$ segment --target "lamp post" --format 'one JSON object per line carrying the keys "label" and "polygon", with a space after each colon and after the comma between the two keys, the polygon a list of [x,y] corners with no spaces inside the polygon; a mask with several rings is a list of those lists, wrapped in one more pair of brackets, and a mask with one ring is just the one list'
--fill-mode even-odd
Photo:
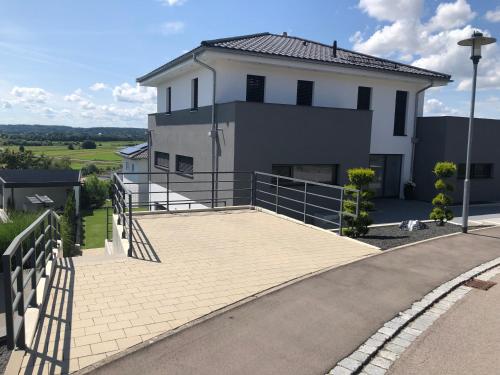
{"label": "lamp post", "polygon": [[470,57],[473,63],[473,74],[472,87],[471,102],[468,132],[467,146],[466,167],[464,183],[463,205],[462,218],[462,232],[467,234],[468,228],[469,205],[470,189],[470,166],[471,150],[473,131],[474,113],[475,105],[476,87],[477,69],[479,61],[481,57],[481,46],[496,42],[496,38],[484,37],[482,33],[475,31],[470,38],[459,41],[457,45],[464,46],[471,46],[471,55]]}

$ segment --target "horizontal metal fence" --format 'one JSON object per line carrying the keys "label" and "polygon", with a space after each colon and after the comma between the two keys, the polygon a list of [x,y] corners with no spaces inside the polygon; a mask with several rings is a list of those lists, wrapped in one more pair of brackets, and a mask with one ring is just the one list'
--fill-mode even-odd
{"label": "horizontal metal fence", "polygon": [[19,348],[26,349],[25,324],[25,314],[28,307],[37,307],[37,287],[41,279],[48,276],[47,271],[47,264],[52,258],[52,250],[57,247],[57,241],[60,237],[60,218],[53,210],[47,210],[13,240],[2,256],[5,299],[5,314],[7,337],[7,344],[9,349]]}
{"label": "horizontal metal fence", "polygon": [[[359,190],[333,185],[283,176],[260,172],[255,172],[254,185],[254,205],[271,210],[277,213],[286,215],[306,223],[329,229],[337,230],[341,236],[344,216],[358,217],[360,194]],[[355,213],[346,212],[344,203],[348,200],[355,206]]]}

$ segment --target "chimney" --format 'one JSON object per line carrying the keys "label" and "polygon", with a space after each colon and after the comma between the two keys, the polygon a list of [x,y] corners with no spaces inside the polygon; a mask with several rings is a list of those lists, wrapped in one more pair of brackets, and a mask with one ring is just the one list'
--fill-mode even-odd
{"label": "chimney", "polygon": [[284,37],[287,37],[288,35],[286,31],[282,33],[283,38]]}
{"label": "chimney", "polygon": [[333,51],[332,53],[334,58],[338,57],[337,56],[337,42],[338,41],[334,40],[333,45]]}

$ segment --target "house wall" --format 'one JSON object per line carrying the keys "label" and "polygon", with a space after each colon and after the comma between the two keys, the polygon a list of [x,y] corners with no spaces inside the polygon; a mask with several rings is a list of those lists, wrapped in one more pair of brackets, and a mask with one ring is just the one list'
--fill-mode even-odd
{"label": "house wall", "polygon": [[[457,164],[465,163],[466,157],[468,122],[468,118],[454,117],[425,117],[418,119],[417,134],[419,141],[416,146],[415,181],[417,185],[417,199],[429,201],[437,194],[434,188],[435,177],[431,171],[437,161],[451,161]],[[471,157],[471,163],[493,163],[493,176],[489,179],[471,179],[471,189],[470,196],[471,202],[492,202],[500,201],[500,149],[497,144],[500,137],[500,120],[482,119],[476,119],[474,123],[474,130]],[[454,178],[455,190],[452,195],[456,203],[462,202],[463,193],[463,179]]]}
{"label": "house wall", "polygon": [[46,195],[54,201],[53,208],[57,210],[63,209],[67,198],[68,192],[73,190],[73,186],[65,186],[61,187],[38,187],[12,188],[4,188],[4,207],[7,207],[7,202],[9,198],[12,198],[12,190],[14,193],[15,210],[34,210],[38,209],[38,206],[32,205],[26,198],[26,196],[34,196],[35,194],[42,195]]}
{"label": "house wall", "polygon": [[[206,60],[217,70],[217,103],[223,103],[246,100],[246,74],[266,75],[265,102],[270,103],[295,105],[297,80],[314,80],[313,105],[320,107],[355,109],[357,105],[357,91],[359,86],[372,87],[372,125],[369,154],[398,154],[402,156],[401,186],[410,179],[411,161],[411,140],[414,122],[415,93],[429,83],[425,80],[419,80],[398,75],[349,69],[329,70],[316,64],[298,64],[291,62],[286,65],[279,65],[270,59],[254,59],[255,61],[243,61],[242,57],[226,58],[219,57]],[[166,112],[166,87],[172,86],[172,110],[182,110],[191,108],[191,78],[199,77],[199,107],[211,105],[212,77],[208,70],[191,63],[191,67],[158,85],[158,112]],[[406,118],[406,136],[393,136],[395,100],[397,90],[409,91]],[[421,111],[424,98],[423,93],[419,99],[418,111]]]}
{"label": "house wall", "polygon": [[132,203],[141,205],[140,204],[148,201],[148,191],[147,176],[139,173],[148,173],[148,163],[147,159],[135,159],[123,158],[122,163],[122,170],[125,174],[123,176],[123,182],[126,183],[127,188],[133,193],[132,198]]}

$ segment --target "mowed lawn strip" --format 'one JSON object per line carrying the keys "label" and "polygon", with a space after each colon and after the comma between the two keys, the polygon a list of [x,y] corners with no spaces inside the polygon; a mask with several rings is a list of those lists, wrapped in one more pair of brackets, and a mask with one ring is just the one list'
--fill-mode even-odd
{"label": "mowed lawn strip", "polygon": [[105,243],[107,227],[106,222],[107,218],[106,213],[106,208],[99,208],[92,211],[84,211],[82,219],[83,229],[83,241],[82,248],[87,249],[96,248],[100,248],[104,247]]}

